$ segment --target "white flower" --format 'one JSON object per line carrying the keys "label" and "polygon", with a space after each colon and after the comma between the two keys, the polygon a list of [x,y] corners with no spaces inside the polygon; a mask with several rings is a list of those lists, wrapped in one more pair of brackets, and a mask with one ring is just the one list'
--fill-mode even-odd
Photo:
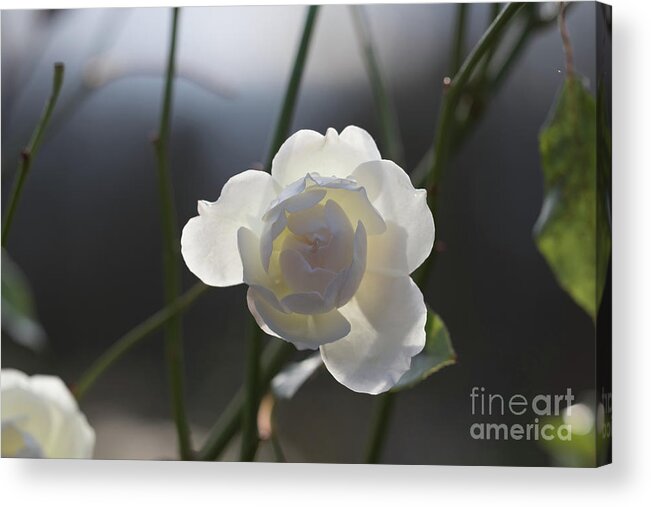
{"label": "white flower", "polygon": [[421,292],[409,276],[430,254],[434,240],[434,221],[427,204],[425,190],[414,189],[407,174],[393,162],[382,159],[374,141],[368,132],[350,125],[339,134],[332,128],[324,135],[308,130],[298,131],[284,143],[273,160],[271,173],[249,170],[232,177],[225,185],[217,202],[198,201],[198,216],[189,220],[181,236],[182,254],[189,269],[205,283],[214,286],[229,286],[244,282],[248,284],[247,305],[260,327],[267,333],[293,343],[299,349],[320,349],[326,367],[337,380],[354,391],[376,394],[390,389],[409,368],[412,357],[421,351],[425,343],[426,307]]}
{"label": "white flower", "polygon": [[3,369],[0,376],[1,404],[1,427],[2,457],[45,458],[91,458],[95,441],[95,433],[88,423],[85,416],[80,412],[76,401],[61,379],[55,376],[37,375],[30,377],[19,371],[12,369]]}

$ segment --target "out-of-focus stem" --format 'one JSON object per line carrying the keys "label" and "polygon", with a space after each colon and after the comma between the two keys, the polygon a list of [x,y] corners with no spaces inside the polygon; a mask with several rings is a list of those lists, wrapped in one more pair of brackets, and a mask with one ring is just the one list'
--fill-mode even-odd
{"label": "out-of-focus stem", "polygon": [[[259,442],[257,426],[257,415],[261,391],[267,387],[268,382],[260,387],[260,348],[263,334],[256,322],[251,318],[252,328],[247,345],[247,362],[244,392],[245,399],[243,416],[241,420],[243,425],[241,452],[240,456],[242,461],[250,461],[254,460]],[[277,121],[267,159],[266,169],[270,171],[273,157],[288,135],[295,107],[299,89],[316,20],[319,10],[319,6],[310,6],[307,13],[301,38],[290,77],[284,97],[279,117]]]}
{"label": "out-of-focus stem", "polygon": [[[519,3],[511,3],[494,20],[470,54],[465,60],[456,74],[449,84],[443,102],[435,138],[432,165],[427,179],[428,203],[433,213],[436,206],[436,185],[439,180],[446,158],[446,152],[449,147],[454,136],[451,132],[454,120],[454,112],[465,86],[468,82],[474,71],[488,50],[499,42],[500,38],[510,19],[516,14],[523,4]],[[379,462],[388,431],[390,419],[395,398],[395,393],[388,392],[381,395],[376,407],[366,453],[366,463],[375,463]],[[429,273],[436,258],[436,249],[414,274],[413,278],[422,290],[427,281]],[[459,17],[463,21],[464,13],[460,12]]]}
{"label": "out-of-focus stem", "polygon": [[385,157],[394,161],[401,166],[404,162],[404,151],[396,113],[390,96],[387,90],[376,54],[369,24],[363,5],[351,5],[350,7],[353,21],[362,51],[364,62],[373,93],[375,105],[379,116],[381,129],[382,143],[385,150]]}
{"label": "out-of-focus stem", "polygon": [[443,168],[447,161],[450,137],[449,135],[453,125],[454,115],[460,98],[477,65],[488,50],[499,41],[510,20],[522,7],[524,3],[509,3],[501,12],[489,27],[462,65],[458,72],[451,81],[445,92],[435,136],[434,147],[434,160],[427,179],[428,201],[431,209],[435,211],[436,205],[437,185],[440,179]]}
{"label": "out-of-focus stem", "polygon": [[375,464],[379,462],[384,446],[396,394],[392,392],[387,392],[379,396],[375,410],[370,437],[366,451],[365,462],[368,464]]}
{"label": "out-of-focus stem", "polygon": [[[217,459],[237,432],[241,425],[245,401],[245,389],[241,387],[227,406],[211,429],[204,445],[197,455],[198,460],[212,460]],[[265,391],[273,378],[280,370],[295,349],[293,345],[275,338],[264,349],[261,359],[261,366],[259,378],[259,392]]]}
{"label": "out-of-focus stem", "polygon": [[[163,234],[163,251],[165,298],[168,305],[174,302],[180,293],[180,263],[178,239],[178,230],[171,177],[169,167],[169,151],[170,123],[171,117],[179,8],[174,8],[172,12],[171,31],[166,73],[159,128],[154,144],[158,171],[158,188],[161,207],[161,215]],[[165,339],[165,349],[169,375],[172,410],[177,432],[179,450],[181,459],[191,459],[190,433],[185,411],[183,380],[183,351],[181,319],[179,314],[175,314],[166,322]]]}
{"label": "out-of-focus stem", "polygon": [[466,22],[468,5],[465,3],[459,3],[457,6],[457,11],[455,27],[455,38],[452,51],[450,74],[453,75],[458,71],[463,61],[465,50]]}
{"label": "out-of-focus stem", "polygon": [[315,23],[319,10],[319,6],[309,6],[298,50],[295,58],[294,63],[283,101],[280,114],[276,125],[270,146],[267,163],[265,170],[270,171],[272,158],[287,137],[292,120],[299,88],[305,65]]}
{"label": "out-of-focus stem", "polygon": [[254,461],[259,441],[259,435],[257,425],[257,416],[260,397],[259,364],[262,334],[260,329],[255,321],[252,319],[248,342],[246,378],[244,386],[245,390],[245,402],[242,420],[242,436],[240,456],[240,461],[244,462],[249,461]]}
{"label": "out-of-focus stem", "polygon": [[558,24],[563,44],[563,47],[565,55],[566,74],[568,79],[571,79],[574,75],[574,59],[572,45],[566,23],[566,14],[567,2],[560,2],[560,9],[558,17]]}
{"label": "out-of-focus stem", "polygon": [[1,244],[3,248],[6,246],[16,210],[21,197],[25,181],[40,147],[42,139],[55,107],[62,87],[64,75],[64,65],[61,63],[55,63],[53,73],[52,90],[43,112],[37,125],[27,146],[21,153],[18,169],[3,222],[1,240]]}
{"label": "out-of-focus stem", "polygon": [[97,359],[81,376],[78,381],[73,387],[73,392],[78,400],[82,399],[102,375],[126,353],[156,331],[160,329],[172,318],[181,313],[203,294],[211,288],[199,281],[185,293],[172,303],[155,313],[122,336]]}

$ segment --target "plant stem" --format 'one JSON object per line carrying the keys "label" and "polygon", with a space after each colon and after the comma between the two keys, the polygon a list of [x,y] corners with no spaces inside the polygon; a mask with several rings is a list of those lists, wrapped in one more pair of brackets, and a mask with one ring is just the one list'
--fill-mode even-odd
{"label": "plant stem", "polygon": [[127,352],[146,338],[161,328],[172,318],[187,309],[198,297],[207,292],[210,287],[199,282],[172,303],[155,313],[122,336],[108,349],[83,373],[78,381],[73,387],[73,392],[78,400],[82,399],[93,386],[102,374]]}
{"label": "plant stem", "polygon": [[459,100],[463,93],[464,89],[477,65],[488,50],[499,41],[511,18],[516,14],[524,3],[509,3],[494,20],[470,54],[466,59],[450,83],[443,100],[434,142],[434,160],[427,180],[428,202],[433,211],[436,206],[437,184],[439,183],[442,171],[447,159],[449,144],[449,134],[453,126],[454,116]]}
{"label": "plant stem", "polygon": [[489,91],[496,90],[502,83],[508,74],[509,71],[526,46],[526,43],[530,40],[531,31],[538,26],[537,22],[529,19],[523,28],[517,40],[504,60],[500,68],[496,73],[491,82],[489,87]]}
{"label": "plant stem", "polygon": [[574,59],[572,45],[566,23],[566,14],[567,2],[560,2],[560,9],[558,17],[558,25],[562,40],[565,57],[566,75],[568,79],[574,78]]}
{"label": "plant stem", "polygon": [[457,12],[455,34],[455,40],[453,45],[451,63],[450,74],[453,75],[458,71],[463,61],[465,49],[466,20],[467,14],[467,4],[463,3],[459,3],[457,6]]}
{"label": "plant stem", "polygon": [[[163,233],[165,301],[168,305],[174,302],[180,293],[180,263],[178,241],[178,230],[169,165],[169,152],[170,122],[171,116],[179,8],[173,8],[172,13],[171,32],[159,130],[154,142],[158,171],[158,188],[161,205],[161,216]],[[175,314],[166,322],[165,341],[165,349],[169,373],[172,410],[177,432],[180,457],[185,460],[191,459],[190,433],[184,407],[182,323],[179,314]]]}
{"label": "plant stem", "polygon": [[[260,352],[262,336],[262,332],[256,322],[251,319],[253,329],[250,333],[247,345],[247,362],[245,386],[245,393],[246,399],[244,415],[242,419],[243,427],[241,453],[241,461],[252,461],[255,456],[259,442],[257,427],[257,414],[261,390],[259,384]],[[297,97],[318,12],[320,6],[310,6],[307,13],[301,38],[288,84],[285,93],[279,117],[277,121],[267,159],[266,169],[270,171],[274,156],[288,135],[295,108]],[[265,390],[268,382],[262,386]]]}
{"label": "plant stem", "polygon": [[[483,59],[480,70],[480,81],[483,85],[485,83],[486,79],[495,49],[495,46],[491,46]],[[488,26],[492,23],[499,14],[500,10],[500,4],[494,2],[491,6],[489,17]]]}
{"label": "plant stem", "polygon": [[287,137],[288,132],[290,128],[300,84],[314,27],[319,10],[319,6],[309,6],[298,50],[296,54],[292,71],[289,82],[286,89],[281,110],[276,126],[270,147],[267,164],[265,167],[268,172],[271,168],[271,162],[273,157]]}
{"label": "plant stem", "polygon": [[387,392],[379,396],[377,403],[373,420],[371,434],[366,453],[365,463],[370,464],[375,464],[379,462],[383,449],[388,429],[393,406],[395,399],[395,393]]}
{"label": "plant stem", "polygon": [[404,164],[404,151],[396,113],[385,85],[379,63],[375,53],[374,45],[368,20],[365,14],[363,5],[351,5],[350,7],[354,24],[361,48],[367,73],[372,89],[375,103],[379,116],[383,141],[382,145],[386,151],[386,157],[394,161],[399,165]]}
{"label": "plant stem", "polygon": [[[201,460],[212,460],[217,459],[237,432],[242,421],[245,402],[245,390],[241,387],[227,406],[211,429],[204,445],[196,457]],[[272,379],[280,370],[295,349],[292,345],[279,339],[273,339],[264,349],[262,354],[259,381],[259,392],[264,392],[268,387]]]}
{"label": "plant stem", "polygon": [[[454,113],[465,87],[477,66],[482,60],[483,56],[493,49],[499,42],[504,31],[507,27],[509,22],[523,6],[523,3],[509,3],[496,17],[465,61],[451,82],[444,98],[436,130],[432,163],[426,182],[428,193],[428,203],[433,214],[436,212],[438,190],[438,186],[447,158],[447,154],[450,148],[455,145],[463,134],[463,129],[456,128],[454,124]],[[419,269],[415,275],[419,280],[419,286],[426,284],[437,256],[436,249]]]}
{"label": "plant stem", "polygon": [[6,246],[16,210],[21,197],[25,181],[40,147],[45,132],[58,99],[63,82],[64,74],[64,67],[63,63],[55,63],[53,72],[52,91],[37,125],[27,146],[21,153],[18,168],[18,172],[16,176],[9,200],[2,228],[1,241],[2,248]]}
{"label": "plant stem", "polygon": [[[471,93],[473,102],[487,98],[489,94],[495,93],[501,85],[534,33],[552,23],[551,22],[539,19],[536,15],[534,10],[529,10],[528,18],[516,41],[511,48],[491,79],[487,74],[495,55],[496,45],[491,46],[483,59],[479,73],[478,80]],[[432,144],[411,173],[410,177],[415,187],[421,187],[426,184],[427,177],[434,161],[434,148]],[[470,131],[476,124],[484,108],[480,108],[472,118],[468,118],[461,125],[454,129],[451,144],[453,149],[459,146],[467,136]],[[491,23],[499,13],[500,4],[493,4],[491,15]],[[535,7],[535,4],[529,4],[525,7]]]}
{"label": "plant stem", "polygon": [[[475,47],[465,60],[450,83],[443,101],[435,137],[432,164],[427,178],[428,204],[434,214],[436,207],[437,186],[447,157],[447,151],[455,137],[453,129],[456,107],[465,87],[483,56],[498,43],[509,21],[523,5],[522,3],[511,3],[496,17]],[[388,429],[394,401],[395,393],[387,392],[382,395],[378,401],[366,454],[366,463],[377,463],[380,458]],[[435,249],[419,269],[413,274],[413,278],[422,289],[426,284],[437,254]],[[465,13],[460,9],[457,24],[463,26]],[[462,40],[457,32],[456,46],[460,46],[459,40]]]}
{"label": "plant stem", "polygon": [[245,402],[242,420],[242,436],[240,457],[240,461],[244,462],[249,461],[254,461],[259,441],[259,435],[257,425],[257,416],[260,398],[259,364],[259,360],[261,345],[262,333],[255,320],[251,319],[252,323],[248,343],[246,378],[244,386],[245,392]]}

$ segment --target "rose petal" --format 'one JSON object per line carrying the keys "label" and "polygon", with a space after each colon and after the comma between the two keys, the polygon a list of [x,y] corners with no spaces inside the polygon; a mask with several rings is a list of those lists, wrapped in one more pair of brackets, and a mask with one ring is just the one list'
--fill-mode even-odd
{"label": "rose petal", "polygon": [[312,291],[310,292],[296,293],[290,294],[282,298],[281,305],[289,312],[307,316],[328,313],[335,308],[333,303],[326,301],[324,296],[317,292]]}
{"label": "rose petal", "polygon": [[270,175],[260,171],[249,170],[234,176],[224,185],[219,199],[213,203],[200,201],[198,206],[199,216],[192,218],[184,227],[181,240],[182,254],[188,268],[206,284],[214,286],[228,286],[243,283],[243,270],[237,246],[237,230],[243,226],[259,233],[262,225],[261,218],[269,204],[276,198],[278,192]]}
{"label": "rose petal", "polygon": [[282,232],[287,225],[287,213],[295,213],[304,211],[310,209],[318,204],[326,194],[326,191],[321,189],[314,189],[305,191],[301,193],[287,197],[272,204],[272,207],[266,212],[262,218],[264,224],[261,235],[260,250],[261,256],[265,270],[269,270],[269,264],[273,248],[273,243]]}
{"label": "rose petal", "polygon": [[351,224],[356,224],[360,221],[364,224],[367,234],[371,235],[382,234],[386,229],[385,221],[382,216],[369,200],[366,191],[363,187],[359,187],[355,190],[342,188],[330,187],[328,191],[326,198],[335,202],[342,208]]}
{"label": "rose petal", "polygon": [[325,136],[310,130],[301,130],[292,135],[281,147],[273,160],[271,172],[274,179],[283,187],[288,185],[303,177],[310,172],[316,172],[323,176],[331,176],[343,178],[348,177],[359,164],[371,160],[380,160],[380,155],[373,139],[365,130],[349,125],[340,135],[333,129],[328,129]]}
{"label": "rose petal", "polygon": [[16,370],[2,370],[2,426],[19,432],[26,446],[22,452],[26,455],[31,452],[42,451],[42,456],[49,458],[91,458],[96,436],[85,417],[79,410],[77,403],[64,383],[58,377],[38,375],[30,377]]}
{"label": "rose petal", "polygon": [[41,375],[36,375],[30,378],[33,391],[49,401],[56,409],[53,414],[50,438],[44,444],[44,449],[46,456],[60,458],[74,457],[81,459],[91,459],[95,441],[95,432],[90,426],[84,414],[80,412],[76,401],[62,380],[58,377]]}
{"label": "rose petal", "polygon": [[280,264],[281,270],[284,276],[285,283],[292,292],[298,292],[315,291],[324,294],[326,289],[335,276],[334,272],[321,268],[312,268],[304,257],[297,250],[289,249],[280,253]]}
{"label": "rose petal", "polygon": [[327,368],[339,382],[354,391],[375,394],[389,390],[410,367],[412,357],[419,353],[425,345],[425,325],[427,312],[422,293],[409,277],[390,277],[367,272],[354,298],[340,310],[351,326],[351,331],[345,338],[321,347],[322,357]]}
{"label": "rose petal", "polygon": [[249,309],[260,327],[266,333],[283,339],[294,344],[298,350],[309,349],[315,349],[324,344],[338,340],[350,333],[350,325],[338,310],[316,315],[301,315],[294,313],[282,313],[275,309],[259,296],[254,288],[249,288],[247,295],[247,301]]}
{"label": "rose petal", "polygon": [[434,243],[435,231],[433,216],[427,204],[426,190],[414,188],[408,176],[399,166],[388,160],[365,162],[353,172],[352,177],[363,185],[371,202],[387,223],[391,222],[388,233],[369,239],[369,250],[368,269],[387,274],[408,274],[414,271],[430,254]]}
{"label": "rose petal", "polygon": [[55,415],[50,405],[41,397],[34,392],[31,386],[31,378],[18,370],[8,369],[3,369],[1,379],[2,395],[0,399],[3,424],[9,422],[15,425],[20,431],[29,434],[35,439],[42,450],[48,440],[52,439],[52,427]]}
{"label": "rose petal", "polygon": [[260,239],[253,231],[245,227],[240,227],[237,232],[237,247],[243,267],[243,280],[246,284],[251,285],[257,284],[267,286],[271,286],[273,283],[270,276],[263,268],[260,253]]}
{"label": "rose petal", "polygon": [[361,221],[359,221],[355,233],[353,245],[353,253],[350,265],[345,269],[340,272],[327,289],[325,298],[328,302],[332,301],[332,305],[339,307],[347,303],[354,295],[358,288],[366,270],[367,248],[367,234]]}
{"label": "rose petal", "polygon": [[287,218],[287,228],[296,235],[303,236],[320,233],[324,231],[328,225],[325,218],[325,206],[315,206],[308,209],[290,214]]}

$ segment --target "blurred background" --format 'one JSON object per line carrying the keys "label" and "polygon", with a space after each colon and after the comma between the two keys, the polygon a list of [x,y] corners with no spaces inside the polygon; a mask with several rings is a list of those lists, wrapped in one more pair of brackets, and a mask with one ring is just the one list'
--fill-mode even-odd
{"label": "blurred background", "polygon": [[[149,140],[158,123],[170,19],[170,9],[2,11],[2,199],[6,202],[20,150],[26,144],[50,90],[52,63],[66,63],[65,85],[53,121],[27,183],[7,250],[29,280],[48,345],[38,355],[2,336],[2,366],[58,375],[71,384],[104,349],[163,305],[161,240],[154,154]],[[388,463],[433,464],[549,465],[554,462],[539,444],[525,441],[476,441],[470,438],[470,390],[474,385],[502,395],[574,392],[577,396],[595,387],[595,338],[593,322],[557,284],[531,238],[544,194],[537,139],[564,78],[564,56],[556,25],[553,21],[535,32],[499,89],[487,102],[484,115],[454,155],[442,184],[437,224],[437,247],[442,250],[426,290],[426,299],[448,326],[459,361],[398,397],[383,460]],[[196,214],[197,199],[216,200],[224,183],[233,175],[264,161],[302,28],[305,7],[253,7],[183,8],[180,15],[177,80],[171,140],[171,164],[180,226]],[[412,170],[432,143],[445,76],[449,73],[456,8],[454,4],[365,6],[381,67],[396,108],[405,147],[405,170]],[[157,334],[138,347],[103,376],[81,405],[97,433],[96,458],[158,459],[175,456],[175,432],[171,422],[161,336]],[[291,130],[361,125],[379,140],[379,121],[348,6],[325,6],[320,12]],[[195,303],[184,319],[187,403],[197,445],[243,380],[244,338],[248,324],[244,286],[212,290]],[[277,405],[278,434],[289,461],[328,462],[361,462],[375,398],[347,390],[323,372],[308,382],[291,401]],[[567,14],[577,69],[596,89],[596,3],[576,3]],[[468,8],[467,49],[475,45],[491,18],[491,4],[474,4]],[[196,280],[183,266],[185,288]],[[271,459],[266,444],[258,456]],[[225,458],[235,459],[237,446]]]}

